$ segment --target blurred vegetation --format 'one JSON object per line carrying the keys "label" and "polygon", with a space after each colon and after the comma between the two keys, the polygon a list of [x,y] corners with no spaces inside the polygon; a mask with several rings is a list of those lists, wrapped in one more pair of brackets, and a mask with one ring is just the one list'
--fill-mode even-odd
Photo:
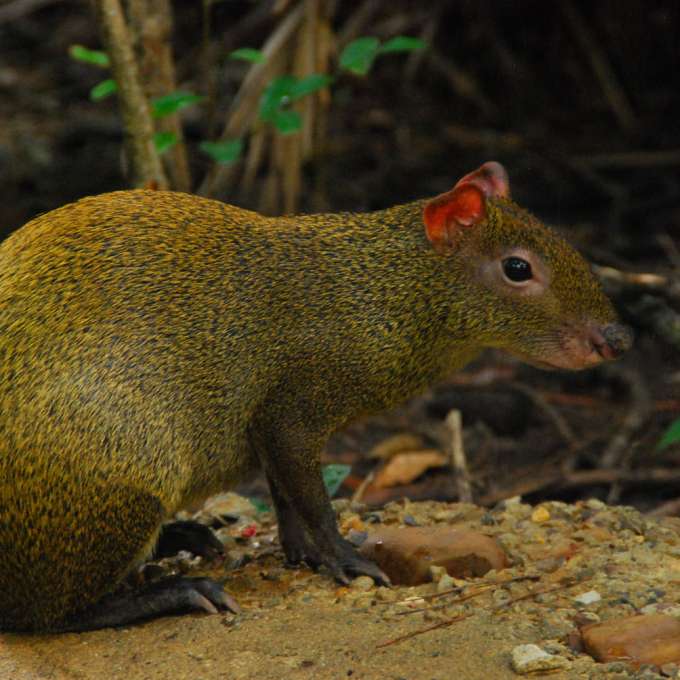
{"label": "blurred vegetation", "polygon": [[[84,0],[9,0],[0,6],[0,180],[4,189],[0,217],[4,235],[37,214],[79,197],[141,183],[193,191],[268,213],[375,209],[446,191],[463,174],[493,158],[509,170],[513,197],[546,220],[564,228],[591,260],[626,321],[636,328],[635,350],[612,370],[568,376],[531,373],[531,384],[540,391],[524,432],[493,438],[469,425],[473,417],[462,407],[468,438],[478,436],[472,470],[489,503],[512,492],[570,499],[592,495],[647,505],[666,502],[663,513],[680,512],[678,423],[680,367],[680,95],[674,77],[680,67],[680,4],[671,0],[507,2],[492,0],[357,0],[202,0],[100,0],[117,5],[137,76],[137,98],[146,108],[140,145],[130,151],[117,67],[106,28],[94,20],[91,2]],[[555,413],[570,425],[573,441],[560,440],[549,427]],[[492,410],[484,407],[480,417],[488,428]],[[543,424],[536,426],[536,413],[546,412]]]}
{"label": "blurred vegetation", "polygon": [[[336,73],[331,74],[331,46],[338,47],[330,25],[334,4],[325,0],[304,0],[288,4],[262,48],[240,47],[223,56],[205,34],[203,51],[216,53],[211,67],[217,69],[224,56],[249,64],[217,140],[199,141],[198,148],[215,162],[197,186],[200,193],[211,196],[221,191],[229,176],[225,168],[234,164],[248,148],[247,166],[256,171],[260,165],[270,163],[270,177],[281,176],[285,181],[273,182],[260,207],[264,212],[293,211],[298,207],[301,188],[301,163],[323,144],[318,119],[325,113],[331,100],[327,89],[345,73],[366,77],[379,55],[414,52],[425,47],[423,40],[407,36],[394,36],[383,43],[375,36],[364,36],[351,40],[338,51]],[[68,50],[74,60],[113,71],[112,76],[94,85],[89,93],[91,101],[100,101],[112,95],[118,95],[125,140],[130,180],[134,186],[190,190],[195,188],[191,177],[179,112],[187,107],[202,104],[204,113],[214,109],[219,90],[207,96],[176,89],[171,29],[174,24],[171,4],[165,0],[102,0],[97,13],[107,50],[94,50],[75,43]],[[287,143],[283,156],[262,156],[265,138],[275,148],[285,135],[297,135]],[[212,2],[203,4],[203,25],[209,25]],[[162,168],[158,156],[167,156]],[[196,82],[197,73],[188,76]]]}

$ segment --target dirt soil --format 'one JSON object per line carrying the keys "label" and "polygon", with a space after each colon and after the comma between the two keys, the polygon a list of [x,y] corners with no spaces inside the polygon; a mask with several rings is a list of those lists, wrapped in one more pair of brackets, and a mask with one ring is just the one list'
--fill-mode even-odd
{"label": "dirt soil", "polygon": [[[551,501],[534,507],[511,499],[490,510],[467,504],[393,502],[383,511],[368,511],[365,506],[336,500],[340,526],[371,529],[379,524],[464,527],[475,529],[499,540],[512,560],[509,568],[467,581],[452,579],[410,587],[377,588],[364,576],[348,588],[333,584],[326,575],[283,567],[272,515],[265,512],[248,521],[249,533],[238,523],[221,531],[227,552],[224,561],[190,571],[224,579],[226,589],[239,600],[244,613],[168,617],[133,627],[80,634],[42,636],[6,635],[0,638],[0,678],[11,680],[117,678],[131,679],[206,680],[221,678],[283,679],[442,680],[453,678],[468,680],[518,678],[511,666],[511,651],[518,645],[533,643],[563,659],[563,670],[550,673],[550,678],[666,678],[651,668],[634,669],[621,661],[601,665],[577,648],[579,625],[643,613],[680,614],[680,538],[677,519],[648,519],[632,508],[609,507],[597,500],[568,504]],[[174,561],[175,567],[197,562],[185,558]],[[248,562],[240,568],[228,569],[230,561]]]}

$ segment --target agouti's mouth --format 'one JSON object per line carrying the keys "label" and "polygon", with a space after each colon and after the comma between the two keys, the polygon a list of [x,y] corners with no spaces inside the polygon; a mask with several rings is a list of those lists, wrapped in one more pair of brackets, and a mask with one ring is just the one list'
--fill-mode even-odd
{"label": "agouti's mouth", "polygon": [[631,329],[616,322],[602,326],[592,325],[578,331],[571,329],[566,330],[561,336],[559,341],[544,349],[539,353],[532,355],[514,351],[511,352],[525,362],[535,367],[546,370],[582,370],[617,358],[631,347],[633,335]]}

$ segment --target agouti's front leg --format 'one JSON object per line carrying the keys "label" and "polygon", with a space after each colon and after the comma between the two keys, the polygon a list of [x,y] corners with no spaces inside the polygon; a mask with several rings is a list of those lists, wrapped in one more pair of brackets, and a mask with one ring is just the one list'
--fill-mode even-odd
{"label": "agouti's front leg", "polygon": [[259,455],[267,476],[279,523],[279,536],[288,562],[294,564],[304,561],[312,567],[326,566],[339,582],[348,583],[351,576],[369,575],[382,585],[389,585],[389,579],[374,563],[361,557],[353,546],[339,534],[334,513],[322,479],[319,451],[323,445],[324,438],[310,433],[281,428],[264,430],[260,427],[255,435],[251,435],[251,441]]}

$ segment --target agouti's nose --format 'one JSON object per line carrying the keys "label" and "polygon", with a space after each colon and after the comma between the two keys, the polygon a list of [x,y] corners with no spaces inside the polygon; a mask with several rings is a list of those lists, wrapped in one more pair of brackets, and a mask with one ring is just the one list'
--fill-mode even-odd
{"label": "agouti's nose", "polygon": [[591,337],[591,342],[596,351],[606,360],[611,360],[616,358],[631,348],[633,341],[633,333],[631,328],[622,324],[617,323],[613,323],[606,326],[593,330]]}

